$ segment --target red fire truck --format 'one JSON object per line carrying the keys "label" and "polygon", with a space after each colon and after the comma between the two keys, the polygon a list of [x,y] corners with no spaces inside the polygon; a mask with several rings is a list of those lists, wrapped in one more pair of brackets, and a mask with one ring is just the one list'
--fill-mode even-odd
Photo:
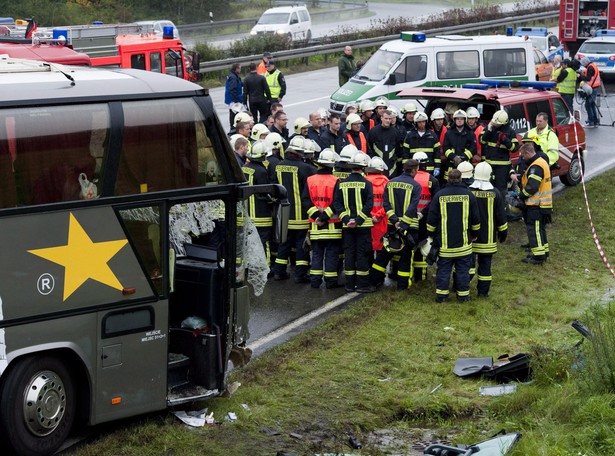
{"label": "red fire truck", "polygon": [[560,41],[566,46],[570,53],[570,55],[574,55],[580,46],[586,39],[593,38],[596,34],[597,30],[602,29],[615,28],[615,0],[560,0],[560,8],[559,29]]}

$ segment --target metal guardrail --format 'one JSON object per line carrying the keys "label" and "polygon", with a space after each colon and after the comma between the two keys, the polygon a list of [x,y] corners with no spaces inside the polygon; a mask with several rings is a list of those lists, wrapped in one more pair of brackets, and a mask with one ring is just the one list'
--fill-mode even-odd
{"label": "metal guardrail", "polygon": [[[303,48],[274,52],[274,57],[277,62],[293,59],[310,57],[318,55],[333,53],[341,53],[347,44],[357,49],[379,46],[391,40],[398,39],[400,35],[389,35],[382,37],[362,39],[350,42],[311,46]],[[544,12],[540,13],[534,13],[522,16],[508,16],[503,18],[477,23],[423,30],[429,37],[440,34],[463,33],[493,28],[500,26],[506,26],[539,20],[555,18],[559,16],[559,12]],[[201,63],[200,73],[205,73],[229,69],[234,62],[244,65],[261,60],[262,56],[258,55],[245,56]]]}

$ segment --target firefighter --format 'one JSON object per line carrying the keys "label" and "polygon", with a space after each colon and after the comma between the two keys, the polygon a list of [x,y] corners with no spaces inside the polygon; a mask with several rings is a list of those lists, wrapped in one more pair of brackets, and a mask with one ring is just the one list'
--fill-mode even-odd
{"label": "firefighter", "polygon": [[369,278],[370,258],[372,254],[371,248],[371,229],[373,225],[370,213],[373,207],[373,193],[372,184],[363,177],[363,171],[369,163],[369,157],[361,152],[356,152],[349,164],[352,168],[351,174],[340,182],[335,194],[333,209],[339,216],[343,223],[343,236],[344,268],[346,280],[345,289],[350,292],[356,291],[362,293],[369,293],[376,290],[370,283]]}
{"label": "firefighter", "polygon": [[400,110],[403,116],[401,124],[405,129],[407,133],[415,129],[416,129],[415,121],[416,122],[415,116],[418,110],[414,103],[406,103]]}
{"label": "firefighter", "polygon": [[554,130],[550,127],[548,122],[549,118],[547,113],[541,112],[536,115],[536,127],[528,130],[527,135],[532,138],[536,136],[543,152],[548,156],[548,162],[551,169],[558,169],[559,151],[559,140]]}
{"label": "firefighter", "polygon": [[504,197],[491,183],[492,167],[486,162],[477,163],[474,173],[474,181],[469,188],[477,199],[480,216],[480,230],[477,238],[472,245],[472,250],[476,257],[477,273],[477,287],[478,297],[488,297],[492,280],[491,269],[492,257],[497,251],[497,245],[496,240],[502,243],[506,240],[508,231],[506,208]]}
{"label": "firefighter", "polygon": [[402,126],[400,121],[399,120],[399,113],[398,109],[394,106],[390,105],[388,109],[391,113],[392,117],[391,125],[396,128],[397,128],[403,141],[403,137],[404,139],[406,134],[406,129]]}
{"label": "firefighter", "polygon": [[529,142],[522,145],[520,155],[526,164],[526,169],[522,177],[520,197],[525,206],[524,211],[524,218],[526,225],[529,243],[530,255],[521,261],[531,264],[543,264],[549,254],[549,246],[547,238],[545,225],[551,221],[552,209],[552,188],[550,168],[547,162],[536,153],[533,144]]}
{"label": "firefighter", "polygon": [[309,237],[312,251],[310,274],[311,288],[320,288],[324,278],[325,288],[330,289],[338,288],[338,268],[339,254],[342,238],[342,232],[341,221],[332,209],[333,197],[340,181],[332,173],[333,167],[339,158],[335,152],[330,149],[324,149],[320,154],[316,162],[319,166],[318,172],[307,179],[307,185],[304,190],[303,198],[310,221]]}
{"label": "firefighter", "polygon": [[369,160],[366,170],[366,179],[372,183],[374,200],[373,207],[371,213],[373,225],[372,230],[372,248],[376,253],[382,249],[382,237],[387,231],[387,223],[388,219],[383,206],[385,188],[386,184],[389,180],[385,174],[387,170],[386,165],[383,160],[378,157],[374,157]]}
{"label": "firefighter", "polygon": [[363,100],[359,106],[359,111],[362,121],[362,125],[364,133],[367,134],[375,125],[375,121],[373,117],[375,106],[374,102],[371,100]]}
{"label": "firefighter", "polygon": [[494,186],[499,190],[502,195],[506,194],[512,168],[510,154],[518,149],[518,142],[515,130],[509,124],[508,114],[503,110],[497,110],[486,128],[479,139],[482,146],[482,155],[484,160],[491,165],[493,171],[494,181]]}
{"label": "firefighter", "polygon": [[[445,114],[443,108],[437,108],[432,111],[430,118],[432,124],[431,129],[438,138],[440,145],[441,160],[444,156],[442,146],[444,139],[444,137],[448,129],[445,123]],[[434,176],[442,179],[441,174],[441,168],[437,171],[434,170]]]}
{"label": "firefighter", "polygon": [[303,161],[304,150],[302,146],[303,138],[299,136],[294,139],[293,144],[288,147],[285,152],[286,158],[279,163],[276,167],[277,182],[286,188],[290,205],[290,216],[288,224],[288,231],[287,240],[278,246],[278,254],[273,267],[274,280],[285,280],[289,278],[287,270],[292,247],[296,249],[296,264],[294,272],[294,279],[296,283],[309,283],[309,254],[303,248],[309,226],[309,219],[307,213],[307,208],[303,204],[301,197],[307,184],[307,178],[314,173],[313,167]]}
{"label": "firefighter", "polygon": [[441,147],[447,161],[444,165],[444,180],[448,180],[448,173],[451,169],[455,168],[459,161],[469,161],[476,153],[476,143],[474,134],[466,124],[467,115],[464,110],[458,109],[452,115],[454,125],[449,128],[446,133]]}
{"label": "firefighter", "polygon": [[266,64],[267,70],[265,77],[270,90],[271,100],[274,102],[282,103],[283,98],[286,93],[286,84],[285,79],[283,75],[276,67],[274,61],[270,59]]}
{"label": "firefighter", "polygon": [[[417,214],[419,221],[419,228],[418,232],[417,245],[428,239],[427,226],[427,217],[431,201],[440,188],[438,180],[428,171],[429,163],[429,158],[425,152],[420,151],[415,153],[412,158],[418,162],[419,168],[417,174],[413,177],[421,186],[421,191],[420,198],[417,210]],[[414,281],[425,280],[427,276],[427,264],[426,259],[420,249],[416,249],[413,261],[414,277]]]}
{"label": "firefighter", "polygon": [[[271,257],[269,245],[272,235],[272,205],[271,200],[263,196],[257,195],[251,195],[248,200],[248,213],[255,225],[267,256],[268,265],[270,265]],[[242,168],[249,185],[271,184],[271,182],[264,163],[268,150],[265,142],[260,140],[253,143],[251,148],[247,155],[249,161]]]}
{"label": "firefighter", "polygon": [[377,98],[374,102],[375,107],[374,112],[372,117],[376,126],[381,122],[381,118],[384,111],[388,109],[389,105],[389,100],[385,97],[382,96]]}
{"label": "firefighter", "polygon": [[294,121],[293,128],[293,135],[288,139],[291,139],[297,135],[302,136],[307,139],[308,135],[308,129],[310,125],[309,121],[303,117],[299,117]]}
{"label": "firefighter", "polygon": [[339,159],[335,166],[333,174],[340,179],[344,179],[350,175],[351,171],[351,167],[349,164],[350,161],[358,151],[356,147],[350,144],[348,144],[341,150]]}
{"label": "firefighter", "polygon": [[353,145],[359,150],[367,154],[367,136],[362,130],[362,125],[360,116],[356,114],[350,114],[346,119],[346,132],[345,132],[348,143]]}
{"label": "firefighter", "polygon": [[[412,263],[415,245],[418,238],[418,231],[419,225],[417,212],[421,193],[421,185],[413,178],[417,174],[419,165],[417,160],[409,159],[403,165],[403,172],[400,176],[390,180],[385,188],[384,205],[388,218],[388,230],[392,233],[397,232],[403,236],[405,246],[399,251],[399,259],[397,273],[397,290],[407,290],[412,284],[412,278],[413,274]],[[391,254],[385,250],[381,250],[377,255],[370,272],[370,279],[373,284],[383,284],[387,265],[391,258]]]}
{"label": "firefighter", "polygon": [[482,161],[482,145],[480,142],[480,136],[484,130],[484,126],[479,123],[480,114],[477,108],[471,106],[467,108],[466,112],[467,116],[467,124],[470,129],[474,132],[477,146],[477,152],[472,158],[471,162],[474,165]]}
{"label": "firefighter", "polygon": [[408,159],[420,152],[425,154],[427,160],[422,164],[425,170],[436,177],[439,175],[441,166],[440,145],[437,135],[433,132],[427,129],[427,115],[423,112],[417,112],[414,118],[417,127],[408,131],[405,137],[403,145],[403,151],[402,155],[404,160]]}
{"label": "firefighter", "polygon": [[472,258],[472,241],[477,238],[480,228],[480,215],[476,198],[471,192],[461,181],[461,172],[455,168],[448,172],[448,184],[436,194],[430,206],[427,218],[427,231],[433,239],[433,244],[439,251],[439,256],[437,262],[436,287],[436,302],[447,302],[449,298],[449,285],[451,273],[454,266],[457,276],[455,288],[458,301],[462,302],[470,300],[469,284],[470,280],[470,269]]}
{"label": "firefighter", "polygon": [[264,139],[267,148],[271,153],[264,163],[267,169],[271,183],[278,183],[275,169],[278,163],[284,159],[284,145],[286,142],[282,136],[277,133],[270,133],[266,135],[265,140]]}
{"label": "firefighter", "polygon": [[260,140],[264,140],[266,137],[270,132],[266,125],[259,123],[257,123],[252,127],[250,136],[250,140],[252,144],[257,141]]}
{"label": "firefighter", "polygon": [[398,161],[401,165],[402,155],[401,147],[403,139],[397,129],[391,126],[392,113],[388,110],[384,110],[381,119],[381,123],[377,125],[368,132],[368,152],[371,157],[377,156],[383,159],[388,168],[388,177],[395,175]]}

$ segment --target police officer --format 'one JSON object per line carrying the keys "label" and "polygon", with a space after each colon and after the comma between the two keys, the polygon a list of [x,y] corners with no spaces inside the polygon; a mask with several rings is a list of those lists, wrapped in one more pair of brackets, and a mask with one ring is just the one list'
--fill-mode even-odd
{"label": "police officer", "polygon": [[520,152],[521,159],[525,160],[526,168],[521,180],[521,186],[520,199],[525,205],[524,215],[531,254],[527,257],[522,259],[523,262],[531,264],[543,264],[549,254],[549,246],[547,238],[545,225],[551,221],[552,209],[552,188],[550,168],[543,158],[537,155],[534,149],[533,143],[529,142],[522,145]]}
{"label": "police officer", "polygon": [[573,69],[569,67],[571,60],[567,58],[562,61],[562,63],[556,74],[555,70],[552,78],[557,84],[557,90],[560,94],[571,112],[574,112],[574,108],[573,104],[574,100],[574,95],[576,90],[577,74]]}
{"label": "police officer", "polygon": [[346,119],[346,130],[345,134],[348,143],[353,145],[359,150],[367,154],[368,149],[367,144],[367,136],[362,130],[362,122],[360,116],[357,114],[349,114]]}
{"label": "police officer", "polygon": [[398,129],[391,126],[392,114],[389,110],[385,110],[382,115],[381,119],[381,123],[372,128],[368,134],[368,152],[371,157],[378,156],[384,161],[388,168],[388,176],[390,177],[396,174],[396,169],[397,163],[402,161],[402,143],[403,139]]}
{"label": "police officer", "polygon": [[492,166],[494,181],[494,186],[499,190],[502,195],[506,194],[508,185],[509,177],[512,172],[512,168],[510,154],[518,149],[518,142],[516,133],[509,124],[508,114],[503,110],[498,110],[494,114],[486,130],[484,130],[480,138],[480,142],[482,146],[482,151],[483,159]]}
{"label": "police officer", "polygon": [[[399,253],[399,258],[397,274],[397,290],[407,290],[412,284],[413,269],[412,264],[414,250],[418,237],[419,220],[417,214],[421,191],[421,186],[414,178],[418,171],[419,163],[412,158],[403,163],[403,173],[398,177],[391,179],[385,188],[384,205],[388,218],[389,232],[399,232],[404,238],[404,246]],[[370,280],[375,284],[383,283],[386,268],[391,256],[386,250],[381,250],[377,255],[370,273]]]}
{"label": "police officer", "polygon": [[419,152],[424,153],[426,158],[422,164],[427,172],[436,176],[439,174],[441,165],[440,145],[439,140],[436,134],[427,128],[427,124],[428,116],[423,112],[417,112],[414,116],[416,127],[407,132],[403,145],[403,159],[406,160],[412,157]]}
{"label": "police officer", "polygon": [[480,228],[480,215],[476,198],[471,192],[461,181],[461,172],[455,168],[448,172],[448,184],[436,194],[430,206],[427,222],[427,231],[433,238],[434,247],[439,248],[439,256],[437,262],[436,287],[436,302],[445,302],[449,300],[449,285],[451,272],[454,266],[457,276],[455,288],[458,301],[462,302],[470,300],[469,286],[470,280],[470,269],[472,261],[472,241],[477,238]]}
{"label": "police officer", "polygon": [[271,59],[266,63],[267,71],[265,77],[270,90],[271,100],[274,102],[282,103],[282,100],[286,93],[286,84],[285,79],[283,75],[275,66],[275,62]]}
{"label": "police officer", "polygon": [[304,149],[304,137],[296,136],[285,152],[286,157],[276,167],[277,182],[286,188],[290,205],[290,213],[287,240],[279,245],[277,257],[273,268],[274,280],[284,280],[289,278],[287,271],[291,249],[296,248],[296,263],[294,277],[296,283],[309,283],[310,279],[308,275],[309,269],[309,254],[303,248],[309,226],[309,221],[307,210],[302,201],[301,196],[307,184],[307,178],[315,173],[313,167],[303,161]]}
{"label": "police officer", "polygon": [[491,271],[492,257],[497,251],[497,245],[496,240],[503,243],[506,239],[508,230],[506,208],[504,197],[491,183],[492,167],[486,162],[477,163],[474,173],[474,181],[469,188],[477,199],[480,216],[480,230],[477,238],[472,245],[473,252],[476,256],[477,273],[478,277],[477,290],[479,297],[488,297],[492,279]]}
{"label": "police officer", "polygon": [[[458,161],[469,161],[476,153],[476,143],[474,134],[466,124],[466,119],[467,115],[465,111],[458,109],[452,114],[453,124],[446,132],[441,147],[447,161],[444,167],[444,179],[448,180],[448,173],[451,169],[455,168]],[[456,160],[454,159],[460,157]]]}
{"label": "police officer", "polygon": [[371,211],[373,207],[373,193],[372,184],[363,177],[363,171],[368,164],[369,160],[368,156],[362,152],[357,152],[349,162],[352,172],[348,177],[340,182],[335,194],[333,209],[339,216],[343,223],[343,234],[344,268],[346,280],[346,291],[355,291],[363,293],[369,293],[376,290],[370,283],[369,278],[370,258],[372,254],[371,247],[371,230],[372,224]]}
{"label": "police officer", "polygon": [[309,216],[310,224],[309,234],[312,250],[312,255],[310,272],[311,288],[320,288],[324,277],[324,282],[327,289],[338,288],[338,268],[339,254],[342,238],[342,228],[340,219],[333,211],[332,206],[334,195],[339,183],[339,179],[332,175],[333,167],[338,159],[337,154],[330,149],[324,149],[320,154],[317,160],[319,167],[318,171],[307,179],[307,185],[304,190],[303,199]]}

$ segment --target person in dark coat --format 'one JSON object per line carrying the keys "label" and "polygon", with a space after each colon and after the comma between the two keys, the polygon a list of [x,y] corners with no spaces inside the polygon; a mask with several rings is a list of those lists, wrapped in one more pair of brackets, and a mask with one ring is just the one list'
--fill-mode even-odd
{"label": "person in dark coat", "polygon": [[241,65],[238,63],[233,64],[230,72],[226,79],[225,88],[225,102],[229,107],[229,124],[232,128],[234,124],[234,119],[237,111],[234,111],[231,106],[233,103],[237,103],[241,104],[243,100],[243,83],[240,76]]}
{"label": "person in dark coat", "polygon": [[260,123],[265,123],[269,114],[269,108],[271,101],[271,93],[267,81],[264,76],[257,73],[257,68],[255,63],[250,63],[250,73],[243,81],[244,86],[243,103],[249,107],[252,117]]}

